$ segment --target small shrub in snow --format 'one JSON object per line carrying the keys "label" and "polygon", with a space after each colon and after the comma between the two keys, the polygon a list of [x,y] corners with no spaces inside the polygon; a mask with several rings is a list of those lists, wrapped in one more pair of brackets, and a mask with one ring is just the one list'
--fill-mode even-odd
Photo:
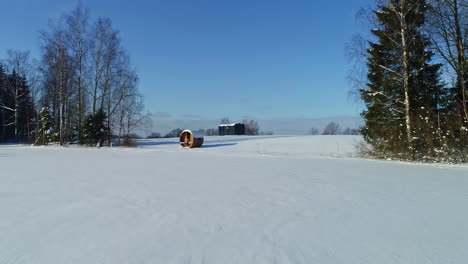
{"label": "small shrub in snow", "polygon": [[133,138],[129,137],[125,137],[125,138],[122,143],[122,146],[125,147],[137,147],[137,141]]}

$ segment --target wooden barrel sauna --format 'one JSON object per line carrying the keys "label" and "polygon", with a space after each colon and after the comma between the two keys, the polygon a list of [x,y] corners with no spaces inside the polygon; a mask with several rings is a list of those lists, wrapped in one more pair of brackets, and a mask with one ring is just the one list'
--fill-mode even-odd
{"label": "wooden barrel sauna", "polygon": [[204,140],[204,136],[202,132],[193,132],[189,130],[185,130],[181,132],[180,137],[180,143],[183,148],[190,148],[201,147],[203,144]]}

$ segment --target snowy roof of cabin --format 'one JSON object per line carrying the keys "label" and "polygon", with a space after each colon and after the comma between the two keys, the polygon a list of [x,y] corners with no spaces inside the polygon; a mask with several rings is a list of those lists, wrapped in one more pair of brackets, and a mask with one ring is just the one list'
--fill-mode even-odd
{"label": "snowy roof of cabin", "polygon": [[242,124],[240,123],[235,123],[231,124],[220,124],[219,126],[221,127],[234,126],[238,124]]}
{"label": "snowy roof of cabin", "polygon": [[204,138],[204,133],[200,131],[187,130],[183,130],[185,131],[182,131],[182,133],[186,131],[190,132],[193,136],[195,138]]}

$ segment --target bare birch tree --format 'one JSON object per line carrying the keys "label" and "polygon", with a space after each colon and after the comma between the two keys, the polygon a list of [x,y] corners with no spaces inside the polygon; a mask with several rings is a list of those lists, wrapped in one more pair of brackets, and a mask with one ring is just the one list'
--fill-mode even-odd
{"label": "bare birch tree", "polygon": [[42,68],[44,76],[44,94],[45,100],[52,101],[53,114],[55,118],[55,130],[58,131],[58,137],[60,144],[64,144],[68,139],[71,125],[70,123],[71,119],[69,115],[70,100],[73,93],[72,86],[71,88],[73,73],[74,73],[72,59],[69,54],[66,43],[66,35],[62,28],[58,27],[53,27],[51,32],[43,32],[42,36],[44,55],[43,54]]}
{"label": "bare birch tree", "polygon": [[465,122],[468,122],[468,63],[467,59],[468,39],[468,2],[461,0],[430,0],[429,16],[427,29],[437,54],[443,59],[450,69],[449,73],[455,76],[457,88],[459,89],[458,93],[457,100],[461,106],[461,111],[464,116]]}
{"label": "bare birch tree", "polygon": [[79,137],[81,131],[85,113],[86,105],[86,77],[89,48],[88,28],[88,10],[78,5],[71,13],[66,15],[64,19],[65,21],[65,43],[70,51],[70,55],[73,61],[73,70],[75,73],[76,96],[77,112],[77,132]]}
{"label": "bare birch tree", "polygon": [[[49,31],[41,34],[43,42],[43,54],[41,71],[43,75],[43,95],[44,101],[49,101],[55,122],[55,129],[62,144],[77,132],[77,138],[81,141],[81,133],[85,125],[85,114],[105,116],[104,125],[111,131],[106,139],[110,146],[113,135],[124,128],[119,120],[120,116],[125,119],[125,133],[135,125],[135,121],[142,112],[143,107],[135,107],[139,104],[136,100],[139,96],[137,84],[138,76],[131,66],[130,57],[122,46],[118,30],[114,29],[110,18],[99,18],[92,24],[88,17],[88,11],[80,5],[71,12],[63,16],[55,25],[51,24]],[[85,131],[91,131],[89,127]]]}

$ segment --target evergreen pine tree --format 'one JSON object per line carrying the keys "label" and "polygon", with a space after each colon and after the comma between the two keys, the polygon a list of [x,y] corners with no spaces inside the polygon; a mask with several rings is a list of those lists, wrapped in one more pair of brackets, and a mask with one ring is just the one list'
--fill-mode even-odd
{"label": "evergreen pine tree", "polygon": [[14,140],[17,142],[23,141],[24,142],[29,142],[30,138],[35,126],[35,118],[36,114],[31,95],[29,86],[26,78],[20,75],[14,70],[7,78],[7,86],[9,91],[8,95],[11,115],[10,120],[12,120],[11,124],[14,129]]}
{"label": "evergreen pine tree", "polygon": [[366,88],[359,91],[367,109],[362,114],[366,125],[360,130],[365,140],[373,146],[375,151],[383,157],[410,158],[418,158],[433,154],[435,142],[433,134],[435,121],[439,110],[442,87],[439,83],[439,65],[430,65],[433,53],[427,50],[430,44],[426,36],[421,33],[426,9],[426,4],[424,0],[389,0],[379,6],[374,13],[380,27],[371,31],[378,41],[369,43],[367,68],[368,66],[368,83]]}
{"label": "evergreen pine tree", "polygon": [[104,141],[110,137],[110,131],[109,127],[106,123],[107,119],[107,116],[103,109],[99,109],[95,114],[89,114],[85,120],[83,127],[82,136],[80,139],[81,140],[80,144],[95,145],[100,146]]}
{"label": "evergreen pine tree", "polygon": [[2,123],[1,122],[2,130],[2,141],[7,142],[13,141],[16,139],[15,126],[15,110],[16,106],[15,103],[15,99],[12,87],[9,82],[11,76],[5,72],[3,66],[0,69],[0,87],[1,91],[0,96],[0,111]]}
{"label": "evergreen pine tree", "polygon": [[5,125],[6,119],[5,121],[6,113],[6,109],[4,109],[4,103],[6,99],[6,95],[7,93],[5,85],[5,79],[6,77],[4,69],[2,64],[0,64],[0,142],[2,142],[6,141],[6,129],[4,125]]}
{"label": "evergreen pine tree", "polygon": [[19,76],[19,85],[21,89],[22,93],[22,97],[20,101],[19,108],[20,123],[19,125],[21,132],[21,140],[29,143],[33,141],[33,134],[35,130],[36,126],[36,115],[37,115],[33,100],[31,94],[31,90],[27,80],[25,77]]}
{"label": "evergreen pine tree", "polygon": [[48,104],[47,104],[42,107],[42,108],[39,115],[40,120],[39,121],[39,129],[36,133],[36,139],[35,143],[39,145],[46,145],[53,141],[53,120],[50,113],[50,109]]}

